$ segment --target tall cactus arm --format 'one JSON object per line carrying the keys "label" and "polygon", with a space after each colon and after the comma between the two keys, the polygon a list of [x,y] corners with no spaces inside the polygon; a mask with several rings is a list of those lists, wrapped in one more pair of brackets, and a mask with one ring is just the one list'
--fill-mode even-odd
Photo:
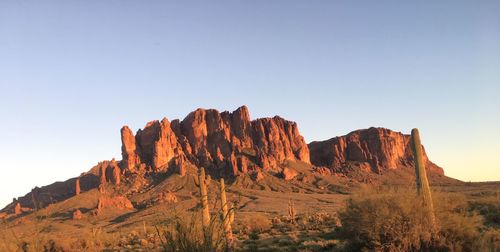
{"label": "tall cactus arm", "polygon": [[435,226],[435,218],[432,199],[431,192],[425,168],[425,162],[419,133],[418,129],[414,128],[411,133],[411,147],[413,152],[415,165],[416,178],[417,194],[421,196],[423,200],[424,207],[427,208],[428,214],[432,225]]}

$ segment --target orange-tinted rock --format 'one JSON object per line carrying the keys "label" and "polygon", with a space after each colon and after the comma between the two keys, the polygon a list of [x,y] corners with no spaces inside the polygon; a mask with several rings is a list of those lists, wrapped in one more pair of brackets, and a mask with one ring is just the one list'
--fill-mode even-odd
{"label": "orange-tinted rock", "polygon": [[237,165],[241,173],[246,174],[248,171],[248,159],[244,156],[240,156],[242,157],[238,157],[237,161]]}
{"label": "orange-tinted rock", "polygon": [[20,203],[18,202],[17,202],[14,208],[14,213],[15,215],[19,215],[22,214],[22,208]]}
{"label": "orange-tinted rock", "polygon": [[302,136],[299,134],[297,124],[294,122],[287,121],[280,117],[277,116],[273,118],[262,118],[252,122],[252,126],[254,131],[254,144],[259,147],[259,154],[258,159],[262,167],[277,167],[282,162],[286,160],[296,160],[310,163],[309,150]]}
{"label": "orange-tinted rock", "polygon": [[75,220],[81,220],[83,216],[82,212],[78,209],[76,210],[72,213],[72,219]]}
{"label": "orange-tinted rock", "polygon": [[331,170],[326,167],[313,167],[313,172],[317,174],[323,176],[327,176],[332,174]]}
{"label": "orange-tinted rock", "polygon": [[177,168],[177,173],[182,177],[186,175],[187,170],[185,161],[184,157],[180,157],[176,158],[174,163]]}
{"label": "orange-tinted rock", "polygon": [[289,168],[284,168],[282,171],[282,175],[283,179],[287,181],[291,180],[297,176],[298,174],[298,172],[293,169]]}
{"label": "orange-tinted rock", "polygon": [[[244,105],[232,113],[228,112],[221,113],[213,109],[198,109],[190,113],[184,120],[174,120],[170,124],[166,118],[160,122],[156,121],[149,122],[144,129],[138,131],[136,138],[136,146],[135,153],[138,153],[141,162],[154,168],[179,169],[177,158],[185,159],[194,165],[207,167],[208,170],[221,169],[232,171],[234,175],[248,172],[249,158],[258,166],[265,169],[278,167],[278,165],[287,160],[295,160],[310,163],[309,150],[303,138],[299,133],[297,124],[278,117],[259,119],[251,122],[248,110]],[[123,159],[128,163],[131,155],[131,151],[122,151]],[[122,146],[122,150],[134,150],[130,147]],[[122,141],[124,145],[133,140],[128,141]],[[124,135],[131,135],[130,132],[121,136],[125,139]],[[123,128],[121,132],[129,132]]]}
{"label": "orange-tinted rock", "polygon": [[[382,128],[370,128],[363,130],[359,130],[352,132],[345,136],[337,137],[325,141],[317,142],[313,142],[309,144],[312,164],[319,166],[324,166],[336,169],[341,169],[349,162],[361,162],[360,167],[363,170],[370,170],[377,173],[385,169],[396,169],[400,167],[404,167],[413,166],[413,157],[410,146],[410,135],[406,135],[401,133]],[[443,175],[443,169],[431,162],[425,154],[428,169],[432,172]]]}
{"label": "orange-tinted rock", "polygon": [[170,122],[165,118],[161,121],[160,126],[159,136],[155,144],[153,160],[153,167],[159,168],[168,164],[177,154],[178,157],[179,153],[180,146],[178,143],[175,134],[172,130],[170,126]]}
{"label": "orange-tinted rock", "polygon": [[132,209],[134,208],[131,202],[125,197],[121,196],[109,197],[105,196],[101,196],[98,200],[98,202],[95,210],[93,211],[94,215],[99,215],[108,208],[125,210]]}
{"label": "orange-tinted rock", "polygon": [[232,152],[229,158],[229,163],[231,167],[232,171],[233,176],[234,175],[238,175],[239,174],[238,167],[238,162],[236,156],[233,151],[233,154]]}
{"label": "orange-tinted rock", "polygon": [[161,122],[157,121],[149,122],[143,130],[139,130],[137,134],[138,144],[140,151],[139,151],[141,160],[145,162],[145,164],[150,165],[154,170],[164,169],[168,169],[170,161],[175,157],[181,157],[184,155],[181,146],[177,140],[175,133],[172,129],[170,122],[165,117]]}
{"label": "orange-tinted rock", "polygon": [[80,189],[80,178],[76,178],[75,183],[75,195],[79,195],[81,190]]}
{"label": "orange-tinted rock", "polygon": [[178,202],[178,200],[174,193],[170,191],[166,191],[168,192],[161,192],[158,197],[158,201],[163,202],[173,203]]}
{"label": "orange-tinted rock", "polygon": [[231,139],[232,145],[237,146],[241,149],[249,148],[253,148],[253,135],[251,122],[249,112],[247,106],[242,106],[228,116],[231,118],[229,124],[230,124],[233,132]]}
{"label": "orange-tinted rock", "polygon": [[265,177],[263,173],[259,170],[258,170],[254,172],[252,178],[253,180],[257,182],[263,180]]}
{"label": "orange-tinted rock", "polygon": [[129,126],[123,126],[121,130],[122,152],[122,164],[124,168],[125,169],[129,170],[134,171],[136,167],[140,162],[140,159],[137,153],[136,142],[136,140],[133,133],[128,127]]}
{"label": "orange-tinted rock", "polygon": [[100,185],[98,186],[105,186],[107,180],[106,175],[108,166],[106,165],[107,163],[108,162],[104,163],[99,167],[99,173]]}
{"label": "orange-tinted rock", "polygon": [[104,184],[100,184],[98,187],[98,191],[101,193],[105,193],[106,189],[105,190],[105,185]]}
{"label": "orange-tinted rock", "polygon": [[[369,164],[371,163],[365,162],[360,162],[362,163],[358,163],[357,165],[361,171],[368,172],[373,171],[373,169],[371,165]],[[379,170],[375,170],[374,172],[379,173]]]}
{"label": "orange-tinted rock", "polygon": [[110,169],[111,178],[111,182],[115,184],[116,185],[120,185],[121,181],[121,171],[118,165],[114,159],[113,159],[110,164],[109,168],[107,169]]}

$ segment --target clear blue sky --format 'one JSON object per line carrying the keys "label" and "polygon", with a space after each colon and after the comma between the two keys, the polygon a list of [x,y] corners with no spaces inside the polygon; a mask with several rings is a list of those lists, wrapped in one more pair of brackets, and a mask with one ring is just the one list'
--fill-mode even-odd
{"label": "clear blue sky", "polygon": [[33,188],[79,175],[101,160],[121,157],[119,128],[126,123],[136,130],[150,120],[163,118],[182,118],[189,112],[199,107],[233,110],[243,104],[249,105],[252,118],[279,115],[298,122],[300,130],[308,142],[345,134],[355,129],[380,126],[408,133],[412,127],[418,127],[431,159],[443,167],[447,175],[468,181],[500,180],[500,1],[199,1],[9,1],[0,1],[0,170],[0,206]]}

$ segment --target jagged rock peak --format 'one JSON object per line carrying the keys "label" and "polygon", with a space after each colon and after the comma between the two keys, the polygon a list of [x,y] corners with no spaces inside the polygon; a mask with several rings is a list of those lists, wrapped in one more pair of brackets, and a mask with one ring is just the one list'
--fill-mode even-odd
{"label": "jagged rock peak", "polygon": [[170,122],[165,118],[161,121],[151,121],[134,136],[129,128],[125,126],[121,129],[122,141],[122,167],[133,172],[141,163],[153,170],[165,170],[172,169],[180,171],[186,170],[177,166],[186,162],[199,166],[205,167],[209,170],[222,176],[229,174],[234,175],[245,173],[249,170],[276,168],[280,164],[286,160],[296,160],[310,163],[308,147],[298,130],[297,124],[279,117],[269,118],[263,118],[251,121],[249,111],[245,105],[232,112],[220,112],[214,109],[197,109],[189,114],[181,121],[177,119]]}
{"label": "jagged rock peak", "polygon": [[123,126],[121,130],[122,152],[122,165],[124,169],[132,170],[136,168],[136,167],[140,162],[140,160],[137,152],[136,151],[136,141],[135,137],[133,133],[129,127],[125,125],[126,126]]}
{"label": "jagged rock peak", "polygon": [[[371,128],[354,131],[344,136],[335,137],[325,141],[321,141],[313,142],[308,145],[311,153],[311,161],[313,165],[320,166],[324,166],[336,169],[341,169],[346,163],[351,161],[364,163],[368,164],[372,171],[378,173],[385,169],[396,169],[400,167],[404,167],[413,166],[413,156],[410,146],[410,135],[404,134],[387,129],[371,127]],[[426,161],[428,170],[438,174],[444,175],[443,169],[430,161],[424,151],[424,157]]]}

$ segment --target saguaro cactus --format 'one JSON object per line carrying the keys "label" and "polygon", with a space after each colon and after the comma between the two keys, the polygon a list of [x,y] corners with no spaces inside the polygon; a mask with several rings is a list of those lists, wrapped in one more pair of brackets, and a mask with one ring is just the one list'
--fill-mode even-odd
{"label": "saguaro cactus", "polygon": [[233,244],[232,226],[231,228],[232,221],[231,218],[234,218],[234,215],[232,215],[232,208],[230,211],[227,201],[225,190],[225,185],[224,180],[222,177],[220,180],[220,195],[221,201],[222,215],[222,219],[225,233],[226,243],[228,250],[232,250]]}
{"label": "saguaro cactus", "polygon": [[288,213],[292,223],[296,222],[295,221],[296,210],[295,212],[295,210],[293,201],[290,199],[289,198],[288,207]]}
{"label": "saguaro cactus", "polygon": [[431,192],[425,168],[425,161],[423,156],[423,152],[421,143],[418,129],[414,128],[411,133],[411,144],[414,157],[416,176],[417,194],[422,197],[424,206],[428,212],[429,218],[433,226],[435,225],[435,218],[432,199]]}
{"label": "saguaro cactus", "polygon": [[200,174],[197,180],[195,178],[195,184],[199,187],[200,193],[200,200],[202,207],[202,222],[204,230],[207,230],[210,224],[210,216],[208,202],[207,187],[210,183],[211,180],[209,175],[207,178],[205,175],[205,169],[201,168]]}

